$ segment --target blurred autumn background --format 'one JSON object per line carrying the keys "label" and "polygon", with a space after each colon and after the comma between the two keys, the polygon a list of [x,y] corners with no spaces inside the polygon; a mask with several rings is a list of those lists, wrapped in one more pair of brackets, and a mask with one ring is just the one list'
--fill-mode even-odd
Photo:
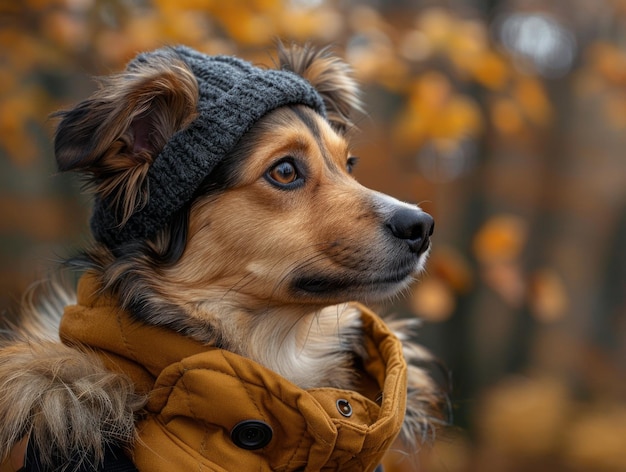
{"label": "blurred autumn background", "polygon": [[70,176],[56,175],[50,142],[54,126],[48,115],[85,97],[96,87],[91,77],[117,71],[139,51],[181,42],[210,53],[235,54],[268,65],[274,38],[331,45],[351,63],[363,89],[368,116],[361,121],[354,152],[362,159],[355,173],[364,184],[408,201],[418,202],[437,219],[434,245],[428,271],[407,297],[390,308],[396,312],[426,319],[419,338],[446,365],[452,380],[450,399],[453,424],[417,456],[398,452],[387,463],[388,471],[626,471],[626,0],[369,0],[2,0],[0,4],[0,306],[3,314],[15,307],[26,288],[87,240],[88,199],[80,195],[80,184]]}

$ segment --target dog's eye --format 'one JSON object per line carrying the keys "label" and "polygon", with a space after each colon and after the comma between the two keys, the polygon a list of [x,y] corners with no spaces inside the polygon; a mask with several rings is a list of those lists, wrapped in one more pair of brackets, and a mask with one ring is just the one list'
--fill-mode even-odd
{"label": "dog's eye", "polygon": [[294,165],[290,162],[281,162],[272,168],[269,173],[270,177],[278,183],[281,184],[287,184],[291,183],[297,179],[297,173]]}
{"label": "dog's eye", "polygon": [[273,184],[282,188],[291,188],[301,180],[296,165],[290,160],[282,160],[269,169],[266,174],[266,178]]}
{"label": "dog's eye", "polygon": [[347,172],[351,174],[353,170],[357,163],[358,163],[359,159],[358,157],[352,156],[347,159],[346,168]]}

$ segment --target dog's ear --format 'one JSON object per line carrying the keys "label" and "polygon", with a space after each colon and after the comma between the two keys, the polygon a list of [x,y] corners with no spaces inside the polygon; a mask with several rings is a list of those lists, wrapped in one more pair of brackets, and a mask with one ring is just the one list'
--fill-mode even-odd
{"label": "dog's ear", "polygon": [[149,166],[174,133],[185,127],[197,116],[198,86],[194,75],[185,63],[172,50],[164,50],[161,54],[145,56],[145,60],[133,62],[125,72],[101,79],[99,89],[89,98],[70,110],[57,113],[61,120],[55,133],[55,151],[58,167],[61,171],[78,171],[85,175],[88,183],[102,197],[109,197],[120,213],[122,225],[145,201],[147,193],[144,183]]}
{"label": "dog's ear", "polygon": [[281,69],[291,71],[305,78],[318,92],[322,96],[326,109],[329,122],[339,132],[343,133],[353,126],[353,116],[355,111],[362,111],[362,106],[359,97],[359,88],[351,72],[351,67],[331,52],[330,48],[318,49],[308,45],[304,46],[292,45],[288,47],[279,42],[277,46],[278,50],[278,64]]}

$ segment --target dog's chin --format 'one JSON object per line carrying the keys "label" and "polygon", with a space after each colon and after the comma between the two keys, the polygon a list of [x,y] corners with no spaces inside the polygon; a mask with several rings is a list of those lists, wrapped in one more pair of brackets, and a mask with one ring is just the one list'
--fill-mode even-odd
{"label": "dog's chin", "polygon": [[366,303],[374,303],[383,301],[396,295],[409,286],[422,271],[426,258],[426,254],[413,263],[388,269],[369,272],[365,274],[335,274],[309,272],[298,275],[294,278],[291,285],[292,292],[299,297],[313,301],[333,303],[340,303],[350,301],[360,301]]}

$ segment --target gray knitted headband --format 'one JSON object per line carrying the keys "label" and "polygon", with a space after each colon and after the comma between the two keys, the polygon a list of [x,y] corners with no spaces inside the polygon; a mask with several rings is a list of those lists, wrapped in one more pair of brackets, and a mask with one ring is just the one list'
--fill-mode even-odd
{"label": "gray knitted headband", "polygon": [[[245,61],[229,56],[208,56],[186,47],[177,47],[173,49],[184,62],[188,64],[196,78],[199,88],[198,117],[190,126],[174,135],[156,158],[147,174],[147,182],[150,197],[146,205],[132,215],[126,224],[120,227],[109,201],[97,198],[91,220],[91,228],[95,238],[110,247],[117,247],[127,242],[152,237],[167,224],[173,215],[192,199],[195,192],[214,167],[232,151],[242,136],[261,118],[270,111],[285,105],[298,104],[307,105],[325,117],[325,108],[321,97],[311,84],[301,77],[289,71],[260,69]],[[145,62],[161,51],[157,50],[151,53],[140,54],[129,64],[129,68],[140,62]]]}

